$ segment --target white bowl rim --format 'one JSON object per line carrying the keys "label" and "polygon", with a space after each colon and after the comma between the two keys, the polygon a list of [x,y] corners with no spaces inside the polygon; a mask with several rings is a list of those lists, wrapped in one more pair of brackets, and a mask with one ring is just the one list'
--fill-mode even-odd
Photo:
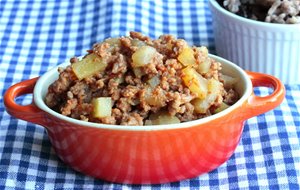
{"label": "white bowl rim", "polygon": [[[96,123],[79,120],[69,117],[68,117],[56,112],[48,107],[45,103],[42,96],[42,90],[45,86],[44,84],[50,76],[54,75],[57,71],[58,67],[63,67],[69,65],[69,62],[67,61],[53,68],[41,76],[38,80],[34,88],[33,97],[35,105],[40,109],[49,114],[63,121],[66,121],[73,124],[80,125],[88,127],[106,129],[114,130],[137,131],[152,131],[172,129],[187,128],[206,123],[223,116],[229,114],[234,110],[242,105],[249,97],[253,91],[252,83],[249,77],[246,72],[239,67],[233,63],[220,57],[210,54],[209,56],[223,64],[226,64],[240,75],[242,81],[246,84],[244,93],[236,103],[225,110],[213,115],[203,118],[196,120],[181,123],[177,124],[155,125],[143,126],[135,126],[115,125]],[[44,126],[47,127],[47,125]]]}
{"label": "white bowl rim", "polygon": [[239,22],[244,22],[250,25],[253,25],[258,26],[263,28],[282,29],[296,29],[300,30],[300,23],[292,24],[285,24],[275,23],[271,23],[260,21],[252,20],[248,18],[243,17],[235,14],[229,11],[224,8],[215,0],[209,0],[210,4],[216,9],[222,13],[222,14],[232,18],[241,21]]}

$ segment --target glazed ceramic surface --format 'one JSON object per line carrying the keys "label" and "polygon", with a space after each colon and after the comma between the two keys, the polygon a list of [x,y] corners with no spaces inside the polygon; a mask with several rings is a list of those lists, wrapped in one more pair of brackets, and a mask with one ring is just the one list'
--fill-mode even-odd
{"label": "glazed ceramic surface", "polygon": [[[57,67],[38,78],[36,78],[21,82],[9,88],[4,97],[4,102],[8,113],[18,118],[44,126],[48,133],[51,142],[57,154],[61,160],[76,170],[91,176],[113,182],[135,184],[153,184],[171,182],[191,178],[213,170],[230,158],[239,143],[245,120],[249,118],[268,111],[279,105],[284,97],[284,87],[278,79],[269,75],[244,71],[234,64],[218,57],[210,55],[222,63],[224,73],[239,79],[235,88],[239,93],[241,97],[239,101],[227,109],[217,114],[198,120],[178,124],[150,126],[122,126],[99,124],[72,119],[55,112],[45,105],[44,98],[48,87],[58,76]],[[253,86],[266,86],[274,89],[273,93],[265,97],[259,97],[253,94]],[[29,105],[19,105],[15,103],[14,98],[26,93],[33,93],[33,103]],[[66,66],[65,64],[59,66]]]}
{"label": "glazed ceramic surface", "polygon": [[278,77],[283,83],[290,84],[296,84],[300,83],[299,70],[300,72],[300,55],[299,51],[300,47],[300,24],[279,24],[269,23],[251,20],[237,15],[230,12],[221,7],[216,0],[209,0],[213,21],[213,25],[216,49],[218,55],[237,64],[243,69],[257,72],[266,73]]}

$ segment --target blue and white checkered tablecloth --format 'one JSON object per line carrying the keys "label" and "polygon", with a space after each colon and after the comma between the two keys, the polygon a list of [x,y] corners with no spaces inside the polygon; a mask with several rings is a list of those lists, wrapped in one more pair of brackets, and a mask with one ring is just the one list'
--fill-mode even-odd
{"label": "blue and white checkered tablecloth", "polygon": [[[185,39],[191,44],[207,46],[214,54],[214,45],[211,14],[209,9],[207,0],[194,0],[168,1],[110,0],[78,0],[74,1],[68,0],[0,0],[0,7],[0,138],[0,189],[164,189],[174,188],[181,189],[300,189],[300,85],[286,85],[286,98],[282,104],[274,110],[250,119],[246,123],[241,140],[233,156],[225,163],[215,170],[211,172],[192,179],[173,183],[157,185],[130,185],[114,184],[89,177],[74,171],[59,160],[51,146],[49,139],[43,127],[13,118],[6,112],[3,103],[3,95],[8,87],[21,81],[41,75],[51,68],[75,55],[80,56],[95,43],[107,37],[125,35],[131,30],[139,31],[154,38],[166,33]],[[22,104],[30,103],[32,97],[28,95],[16,100]],[[264,89],[258,88],[256,93],[265,93]]]}

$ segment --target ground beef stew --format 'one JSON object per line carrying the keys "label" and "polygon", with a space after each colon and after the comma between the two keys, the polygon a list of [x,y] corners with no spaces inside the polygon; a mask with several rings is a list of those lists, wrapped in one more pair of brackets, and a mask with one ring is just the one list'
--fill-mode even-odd
{"label": "ground beef stew", "polygon": [[125,125],[151,125],[177,123],[189,121],[205,117],[220,111],[235,103],[239,97],[233,86],[237,79],[221,74],[221,64],[208,56],[208,51],[206,47],[191,47],[183,39],[177,39],[170,35],[163,35],[154,40],[137,32],[130,32],[130,36],[115,38],[109,38],[102,42],[94,45],[82,59],[75,57],[70,59],[70,65],[65,68],[58,68],[59,78],[49,86],[45,101],[50,108],[66,116],[85,121],[108,124]]}

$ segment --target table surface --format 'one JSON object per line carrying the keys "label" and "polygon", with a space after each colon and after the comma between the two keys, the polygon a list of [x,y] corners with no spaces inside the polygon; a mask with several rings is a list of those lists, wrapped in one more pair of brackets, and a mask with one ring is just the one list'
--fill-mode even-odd
{"label": "table surface", "polygon": [[[127,35],[130,30],[139,31],[154,38],[167,33],[172,34],[177,37],[186,39],[190,44],[207,46],[212,53],[214,53],[214,46],[212,22],[207,0],[157,1],[134,1],[116,0],[86,1],[82,0],[72,1],[58,1],[50,0],[46,1],[28,0],[20,1],[2,0],[0,4],[0,114],[0,189],[162,189],[166,188],[237,189],[300,189],[300,84],[286,85],[286,98],[280,106],[273,110],[246,121],[241,140],[235,152],[230,159],[218,168],[208,173],[195,178],[173,183],[157,185],[126,185],[110,183],[78,173],[63,163],[56,155],[52,147],[44,127],[10,117],[5,110],[3,103],[3,94],[12,84],[41,75],[51,68],[74,56],[82,55],[96,42],[111,36]],[[17,99],[17,103],[24,104],[31,102],[32,96],[28,95]],[[267,89],[259,88],[255,90],[257,94],[269,93]]]}

